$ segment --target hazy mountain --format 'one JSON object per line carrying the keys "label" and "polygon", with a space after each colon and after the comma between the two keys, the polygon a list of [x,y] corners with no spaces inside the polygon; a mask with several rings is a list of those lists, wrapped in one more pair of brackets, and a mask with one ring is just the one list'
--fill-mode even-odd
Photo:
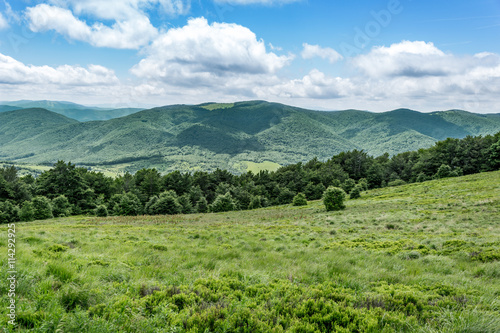
{"label": "hazy mountain", "polygon": [[485,135],[500,132],[500,117],[496,115],[483,115],[454,110],[444,112],[424,113],[403,109],[382,113],[375,113],[353,110],[330,112],[312,111],[275,103],[252,101],[230,104],[174,105],[145,110],[120,118],[104,121],[78,122],[46,110],[37,109],[19,110],[0,113],[0,159],[37,163],[52,163],[60,159],[86,165],[105,165],[114,169],[134,171],[143,167],[156,167],[162,171],[175,170],[187,171],[204,170],[213,170],[218,167],[237,172],[245,172],[249,163],[273,162],[281,165],[309,160],[314,157],[326,159],[339,152],[354,149],[363,149],[373,155],[379,155],[385,152],[392,154],[431,146],[436,141],[451,137],[460,138],[470,135]]}
{"label": "hazy mountain", "polygon": [[36,101],[22,100],[20,101],[0,102],[0,112],[29,108],[41,108],[61,114],[67,117],[72,118],[81,122],[99,120],[107,120],[125,116],[144,110],[140,108],[110,108],[90,107],[70,102],[58,101],[49,101],[45,100],[41,101]]}

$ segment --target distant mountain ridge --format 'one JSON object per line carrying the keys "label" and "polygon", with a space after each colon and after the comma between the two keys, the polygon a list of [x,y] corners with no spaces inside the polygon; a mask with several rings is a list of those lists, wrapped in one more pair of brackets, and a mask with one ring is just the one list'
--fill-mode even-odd
{"label": "distant mountain ridge", "polygon": [[155,167],[164,172],[174,170],[187,171],[225,169],[238,173],[257,169],[261,166],[275,166],[307,161],[315,157],[325,160],[342,151],[362,149],[375,156],[385,153],[392,154],[429,147],[435,142],[449,137],[462,138],[468,135],[488,135],[500,131],[500,116],[476,114],[457,110],[427,113],[403,109],[380,113],[353,110],[329,112],[308,110],[281,104],[262,101],[249,101],[227,104],[207,103],[199,105],[173,105],[145,110],[122,117],[105,121],[80,122],[56,113],[38,108],[8,111],[0,113],[0,160],[36,163],[52,163],[60,159],[84,165],[104,165],[114,170],[127,170],[132,172],[144,167]]}
{"label": "distant mountain ridge", "polygon": [[99,120],[107,120],[125,116],[144,110],[141,108],[110,108],[90,107],[70,102],[60,101],[52,101],[44,100],[40,101],[23,100],[19,101],[0,102],[0,112],[10,111],[18,109],[41,108],[58,113],[81,122]]}

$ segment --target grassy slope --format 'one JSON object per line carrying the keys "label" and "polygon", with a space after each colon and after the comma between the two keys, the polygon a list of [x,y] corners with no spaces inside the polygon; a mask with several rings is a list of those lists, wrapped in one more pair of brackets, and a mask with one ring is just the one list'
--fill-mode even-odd
{"label": "grassy slope", "polygon": [[[27,326],[45,327],[47,331],[58,326],[65,332],[153,332],[169,326],[193,327],[214,319],[212,331],[222,331],[222,327],[241,327],[241,331],[252,332],[284,329],[308,331],[306,325],[325,331],[335,330],[321,313],[322,305],[327,313],[340,316],[337,322],[353,330],[373,328],[373,332],[409,331],[414,332],[496,332],[500,324],[500,226],[497,221],[500,211],[500,171],[365,192],[361,199],[348,201],[346,211],[327,213],[319,201],[300,208],[286,206],[249,211],[202,215],[142,217],[76,217],[17,224],[18,297],[19,319]],[[1,304],[6,304],[6,259],[3,259],[0,280]],[[0,237],[0,253],[7,253],[5,227]],[[1,307],[0,326],[5,324],[5,308]],[[62,305],[73,310],[66,313]],[[87,319],[87,312],[95,317]]]}
{"label": "grassy slope", "polygon": [[[449,111],[442,113],[424,114],[409,110],[399,110],[378,114],[353,110],[338,112],[320,112],[301,109],[285,105],[260,101],[253,101],[230,104],[209,104],[198,106],[176,105],[146,110],[125,117],[103,121],[63,124],[59,126],[42,126],[35,116],[29,124],[29,118],[22,115],[28,111],[18,111],[24,125],[36,131],[24,130],[23,127],[0,124],[0,157],[5,160],[33,163],[52,163],[59,159],[81,164],[104,165],[118,169],[123,165],[132,173],[143,167],[156,167],[162,172],[175,170],[192,171],[196,169],[214,171],[217,167],[240,173],[243,160],[255,163],[271,162],[281,165],[307,161],[315,157],[325,160],[340,152],[355,149],[363,149],[376,156],[386,152],[392,154],[431,146],[435,141],[450,137],[460,138],[470,134],[492,134],[500,130],[500,117],[477,115],[459,111]],[[7,128],[5,132],[14,130],[22,136],[4,139],[2,128]],[[0,113],[0,120],[7,114],[16,115],[16,113]]]}

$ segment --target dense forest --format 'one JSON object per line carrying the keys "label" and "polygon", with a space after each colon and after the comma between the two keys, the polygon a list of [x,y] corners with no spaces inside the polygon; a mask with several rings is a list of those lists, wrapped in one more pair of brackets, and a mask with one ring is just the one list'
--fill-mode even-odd
{"label": "dense forest", "polygon": [[355,150],[341,153],[324,162],[315,158],[306,163],[291,164],[283,167],[274,172],[262,171],[256,174],[250,172],[240,175],[235,175],[225,170],[218,169],[212,173],[200,171],[192,173],[183,173],[176,171],[163,175],[157,169],[141,169],[134,174],[126,173],[116,178],[107,177],[103,174],[62,161],[57,162],[53,167],[36,178],[30,175],[20,177],[14,166],[0,168],[0,223],[6,223],[84,214],[103,216],[114,215],[130,215],[183,214],[252,209],[275,205],[290,204],[297,195],[302,194],[309,200],[320,199],[329,186],[342,187],[347,194],[357,187],[362,190],[425,181],[431,179],[458,176],[500,169],[500,132],[492,136],[468,136],[462,139],[448,139],[438,142],[430,148],[398,154],[391,157],[387,153],[375,158],[363,151]]}

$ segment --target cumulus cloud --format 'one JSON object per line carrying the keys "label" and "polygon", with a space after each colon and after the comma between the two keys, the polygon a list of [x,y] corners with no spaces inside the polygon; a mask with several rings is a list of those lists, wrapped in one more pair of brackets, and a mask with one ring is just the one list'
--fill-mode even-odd
{"label": "cumulus cloud", "polygon": [[404,41],[387,47],[382,46],[376,47],[366,54],[350,59],[354,72],[348,77],[334,77],[315,69],[300,79],[294,79],[258,89],[258,95],[262,98],[292,98],[317,104],[319,100],[334,101],[337,109],[341,105],[347,108],[361,107],[372,110],[384,110],[397,107],[411,107],[423,110],[458,108],[474,111],[487,112],[499,112],[495,108],[497,97],[500,93],[500,55],[491,53],[481,53],[473,55],[459,56],[443,52],[432,43]]}
{"label": "cumulus cloud", "polygon": [[358,56],[353,59],[353,64],[358,68],[371,77],[390,76],[405,76],[412,77],[435,76],[445,76],[456,72],[456,58],[441,51],[432,43],[428,43],[421,41],[404,41],[387,47],[383,46],[375,47],[367,54]]}
{"label": "cumulus cloud", "polygon": [[9,25],[6,19],[2,14],[0,11],[0,30],[2,30],[8,27],[9,27]]}
{"label": "cumulus cloud", "polygon": [[56,85],[81,86],[100,85],[113,85],[119,82],[113,71],[102,66],[96,65],[89,65],[87,69],[79,66],[62,65],[57,67],[26,65],[13,58],[0,53],[0,85],[13,85],[30,84],[45,85],[49,84]]}
{"label": "cumulus cloud", "polygon": [[145,11],[155,8],[162,9],[166,14],[175,15],[187,14],[190,9],[190,4],[191,0],[104,0],[49,0],[50,3],[58,7],[65,8],[71,8],[76,15],[87,14],[101,19],[118,20],[125,20],[145,16]]}
{"label": "cumulus cloud", "polygon": [[311,59],[317,57],[328,60],[331,63],[333,63],[343,59],[343,57],[338,52],[331,48],[323,48],[318,45],[312,45],[305,43],[303,45],[303,50],[301,54],[302,58],[307,59]]}
{"label": "cumulus cloud", "polygon": [[26,15],[29,21],[30,29],[35,32],[41,32],[53,30],[70,39],[87,42],[94,46],[115,48],[122,49],[136,49],[149,43],[158,33],[156,28],[152,26],[148,18],[144,16],[139,16],[123,21],[118,21],[109,27],[101,23],[95,23],[91,26],[75,17],[71,11],[67,9],[45,4],[41,4],[34,7],[27,8]]}
{"label": "cumulus cloud", "polygon": [[263,97],[267,95],[273,95],[281,97],[296,98],[325,99],[334,99],[346,96],[354,90],[354,87],[350,79],[346,79],[338,77],[330,77],[315,68],[302,78],[300,79],[296,79],[281,83],[271,87],[259,87],[255,89],[256,95]]}
{"label": "cumulus cloud", "polygon": [[147,50],[148,56],[131,69],[132,73],[139,77],[160,80],[172,84],[191,85],[220,84],[220,78],[227,78],[233,76],[272,74],[285,66],[292,60],[293,56],[279,56],[274,53],[266,51],[265,43],[257,39],[254,33],[247,28],[236,24],[218,23],[209,24],[205,18],[189,19],[187,26],[171,29],[157,38]]}

